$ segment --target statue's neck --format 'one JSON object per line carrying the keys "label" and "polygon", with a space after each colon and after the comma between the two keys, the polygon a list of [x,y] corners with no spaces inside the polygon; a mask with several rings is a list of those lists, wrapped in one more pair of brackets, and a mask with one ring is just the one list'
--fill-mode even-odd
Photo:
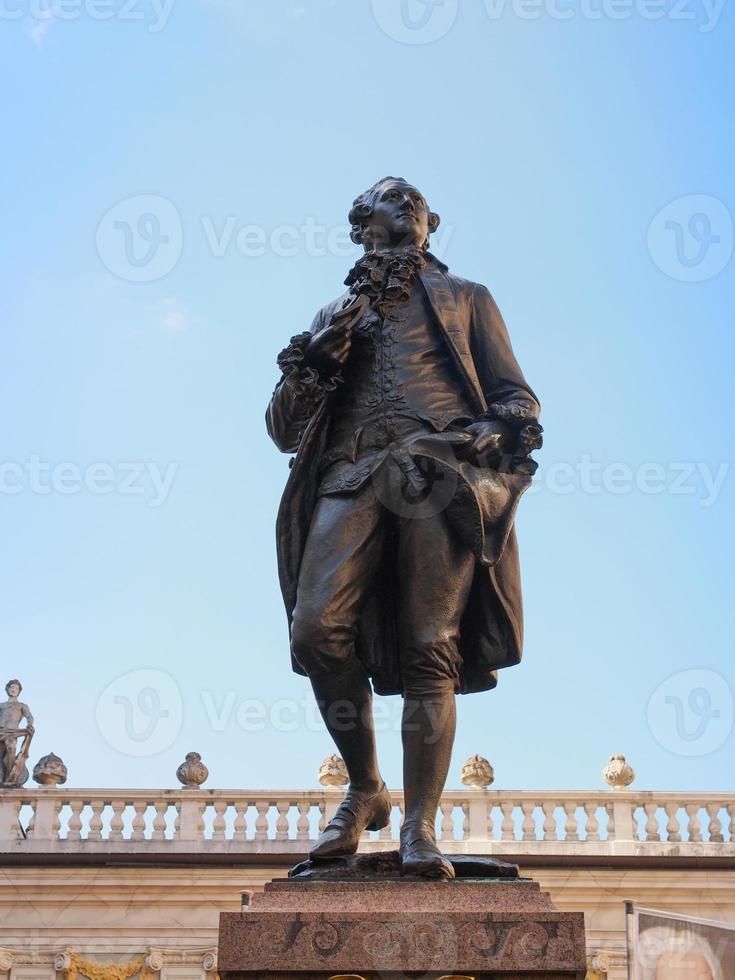
{"label": "statue's neck", "polygon": [[382,255],[396,253],[403,253],[409,251],[423,251],[422,246],[414,241],[406,241],[404,240],[399,242],[369,246],[365,245],[364,252],[365,256],[369,256]]}

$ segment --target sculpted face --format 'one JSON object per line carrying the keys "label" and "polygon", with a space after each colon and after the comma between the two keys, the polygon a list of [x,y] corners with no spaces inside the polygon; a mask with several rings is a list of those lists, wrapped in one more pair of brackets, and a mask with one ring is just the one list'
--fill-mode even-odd
{"label": "sculpted face", "polygon": [[400,180],[388,181],[380,187],[373,203],[372,214],[367,218],[363,231],[363,242],[366,249],[420,246],[427,240],[430,233],[436,226],[423,195],[413,186]]}
{"label": "sculpted face", "polygon": [[20,692],[20,686],[16,683],[12,683],[8,685],[7,690],[9,697],[14,698],[19,696]]}

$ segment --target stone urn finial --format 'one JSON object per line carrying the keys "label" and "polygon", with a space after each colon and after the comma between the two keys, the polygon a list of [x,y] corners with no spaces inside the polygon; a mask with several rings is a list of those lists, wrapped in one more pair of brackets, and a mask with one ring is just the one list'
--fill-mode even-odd
{"label": "stone urn finial", "polygon": [[345,764],[342,758],[335,753],[324,759],[319,769],[318,774],[318,779],[319,783],[326,786],[339,787],[346,785],[349,781],[349,775]]}
{"label": "stone urn finial", "polygon": [[462,767],[460,776],[462,784],[471,787],[484,789],[490,786],[494,781],[494,771],[492,766],[487,759],[478,754],[469,758]]}
{"label": "stone urn finial", "polygon": [[620,754],[615,754],[610,757],[610,761],[602,771],[603,778],[613,790],[624,790],[634,781],[635,775],[634,771],[631,766],[627,763],[625,757]]}
{"label": "stone urn finial", "polygon": [[33,770],[33,778],[36,783],[42,786],[55,786],[64,784],[67,780],[68,772],[67,768],[62,759],[53,753],[50,753],[39,760],[36,764]]}
{"label": "stone urn finial", "polygon": [[186,789],[198,789],[207,779],[209,775],[208,769],[202,762],[200,753],[195,752],[188,752],[185,761],[178,767],[176,776]]}

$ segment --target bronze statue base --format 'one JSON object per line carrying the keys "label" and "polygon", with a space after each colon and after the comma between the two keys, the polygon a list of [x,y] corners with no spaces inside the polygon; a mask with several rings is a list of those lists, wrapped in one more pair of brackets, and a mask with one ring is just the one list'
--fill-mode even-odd
{"label": "bronze statue base", "polygon": [[[289,873],[289,878],[293,880],[351,881],[358,880],[384,880],[401,878],[399,852],[392,850],[317,861],[307,860],[296,865]],[[454,868],[456,878],[507,879],[519,879],[519,870],[517,865],[506,863],[490,857],[463,855],[446,856]]]}

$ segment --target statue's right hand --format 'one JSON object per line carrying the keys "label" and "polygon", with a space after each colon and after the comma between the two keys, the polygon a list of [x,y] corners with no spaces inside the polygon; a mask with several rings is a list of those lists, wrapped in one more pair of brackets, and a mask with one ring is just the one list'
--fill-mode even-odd
{"label": "statue's right hand", "polygon": [[352,328],[350,324],[331,324],[310,339],[305,351],[305,360],[308,365],[317,369],[319,373],[328,376],[337,372],[345,362],[350,350],[352,339]]}

